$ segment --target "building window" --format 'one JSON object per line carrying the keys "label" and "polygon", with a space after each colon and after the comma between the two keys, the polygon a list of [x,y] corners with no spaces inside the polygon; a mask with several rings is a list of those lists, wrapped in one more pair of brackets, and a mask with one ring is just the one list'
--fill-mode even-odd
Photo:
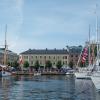
{"label": "building window", "polygon": [[37,60],[37,55],[36,58]]}
{"label": "building window", "polygon": [[25,57],[28,59],[28,56]]}
{"label": "building window", "polygon": [[78,55],[75,56],[78,57]]}
{"label": "building window", "polygon": [[49,55],[49,60],[51,58]]}
{"label": "building window", "polygon": [[39,57],[42,58],[42,56]]}
{"label": "building window", "polygon": [[65,59],[67,59],[67,56],[65,56]]}
{"label": "building window", "polygon": [[24,59],[28,59],[28,56],[24,56]]}
{"label": "building window", "polygon": [[33,56],[31,56],[31,59],[33,59]]}
{"label": "building window", "polygon": [[67,59],[67,56],[63,56],[63,59]]}
{"label": "building window", "polygon": [[55,55],[53,58],[55,59]]}
{"label": "building window", "polygon": [[73,55],[70,56],[73,57]]}

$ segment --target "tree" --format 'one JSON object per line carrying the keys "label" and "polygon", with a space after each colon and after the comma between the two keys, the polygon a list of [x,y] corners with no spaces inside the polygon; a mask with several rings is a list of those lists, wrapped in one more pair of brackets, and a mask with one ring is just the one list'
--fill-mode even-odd
{"label": "tree", "polygon": [[13,62],[13,67],[18,67],[19,65],[20,64],[16,61]]}
{"label": "tree", "polygon": [[37,60],[34,65],[34,67],[36,70],[37,72],[40,66],[39,63],[39,61]]}
{"label": "tree", "polygon": [[73,68],[73,64],[74,65],[72,61],[69,62],[69,67],[72,68]]}
{"label": "tree", "polygon": [[20,65],[19,64],[17,61],[13,61],[13,62],[8,61],[8,66],[12,66],[12,67],[16,68]]}
{"label": "tree", "polygon": [[59,70],[62,66],[62,65],[61,61],[58,61],[56,65],[56,66]]}
{"label": "tree", "polygon": [[46,61],[45,67],[50,69],[52,66],[52,65],[51,61],[47,60],[49,61]]}
{"label": "tree", "polygon": [[28,68],[29,67],[29,63],[30,62],[26,61],[24,63],[24,68]]}

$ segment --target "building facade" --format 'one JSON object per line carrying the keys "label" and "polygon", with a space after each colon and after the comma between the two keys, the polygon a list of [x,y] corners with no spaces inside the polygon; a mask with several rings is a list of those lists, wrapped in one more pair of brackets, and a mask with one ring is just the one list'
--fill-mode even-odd
{"label": "building facade", "polygon": [[70,62],[73,63],[73,66],[77,66],[78,61],[80,56],[81,51],[82,53],[82,48],[84,47],[81,46],[67,46],[67,47],[69,51],[69,64]]}
{"label": "building facade", "polygon": [[40,50],[30,49],[26,51],[19,54],[22,56],[23,61],[28,61],[30,66],[34,66],[35,62],[38,61],[39,61],[40,66],[45,66],[46,61],[50,61],[51,62],[53,67],[55,67],[58,61],[61,61],[62,63],[62,65],[68,65],[68,55],[69,57],[68,51],[64,49],[60,50],[56,49],[48,50],[50,49]]}
{"label": "building facade", "polygon": [[[18,55],[15,53],[9,50],[7,50],[7,62],[13,62],[18,60]],[[0,48],[0,64],[4,64],[4,55],[5,49],[4,48]]]}

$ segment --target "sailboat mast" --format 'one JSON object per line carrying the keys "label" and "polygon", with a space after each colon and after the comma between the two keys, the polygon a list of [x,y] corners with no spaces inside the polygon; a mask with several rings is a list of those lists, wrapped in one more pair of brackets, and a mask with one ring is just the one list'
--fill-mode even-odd
{"label": "sailboat mast", "polygon": [[7,63],[7,26],[6,24],[5,31],[5,43],[4,47],[5,45],[4,52],[4,65],[8,64]]}
{"label": "sailboat mast", "polygon": [[99,59],[99,55],[98,57],[99,53],[99,41],[98,28],[98,21],[97,8],[97,3],[96,6],[96,37],[97,49],[97,59]]}
{"label": "sailboat mast", "polygon": [[90,65],[90,24],[89,27],[89,57],[88,59],[89,63],[89,67]]}

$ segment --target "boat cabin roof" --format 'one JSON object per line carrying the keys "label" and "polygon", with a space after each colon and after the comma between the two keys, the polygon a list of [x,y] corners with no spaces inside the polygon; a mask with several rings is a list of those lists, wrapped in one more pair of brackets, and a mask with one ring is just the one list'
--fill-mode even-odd
{"label": "boat cabin roof", "polygon": [[0,67],[5,68],[6,66],[5,65],[1,65],[0,63]]}

